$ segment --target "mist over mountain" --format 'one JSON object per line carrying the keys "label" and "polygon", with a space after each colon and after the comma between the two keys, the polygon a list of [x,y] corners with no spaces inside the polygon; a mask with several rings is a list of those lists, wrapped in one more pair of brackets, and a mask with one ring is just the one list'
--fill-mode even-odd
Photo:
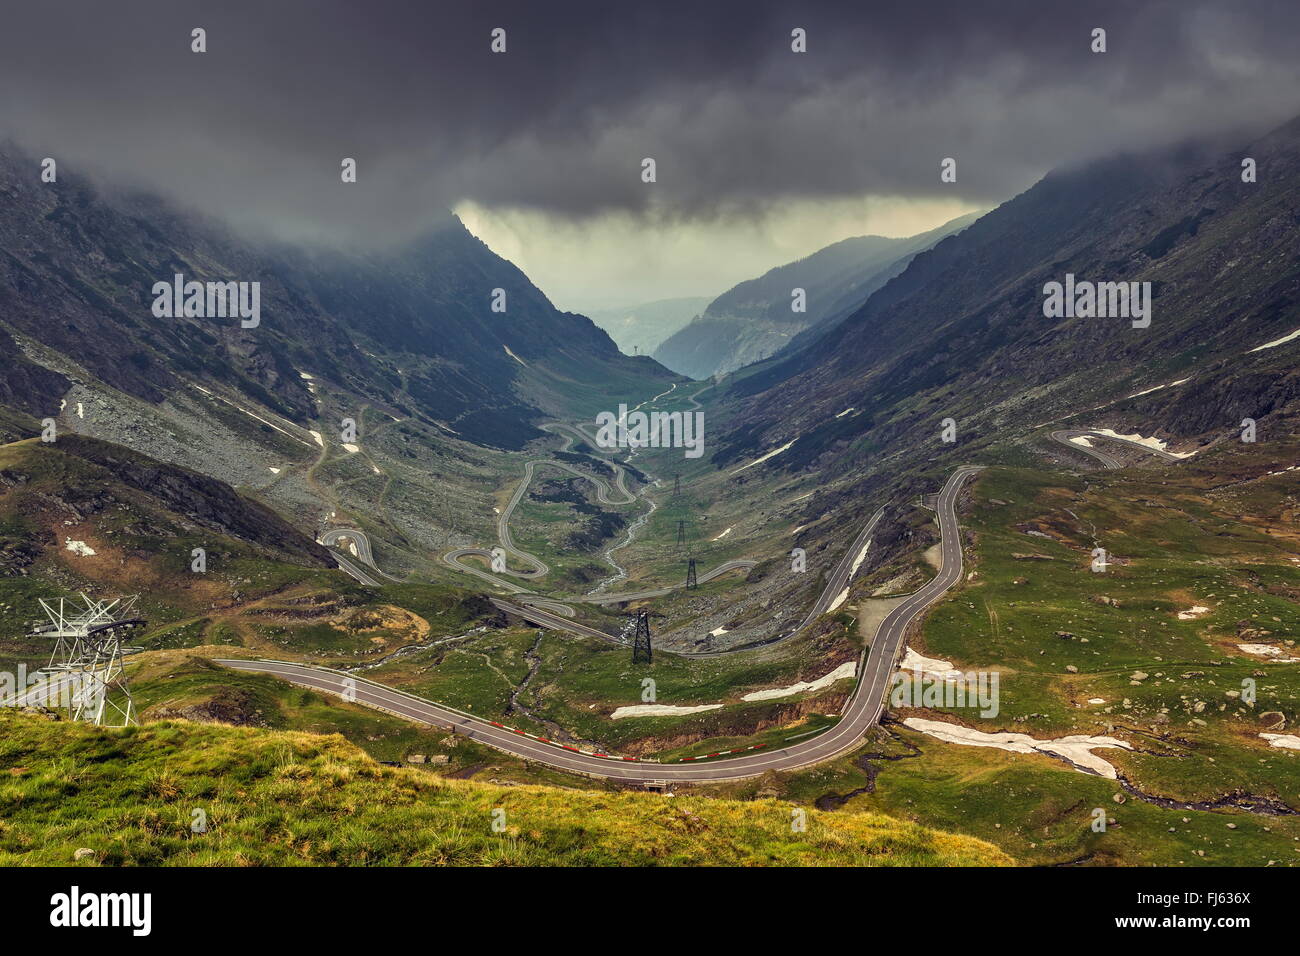
{"label": "mist over mountain", "polygon": [[[399,414],[438,424],[473,441],[511,449],[538,435],[534,424],[564,408],[565,383],[628,379],[668,383],[674,376],[649,361],[624,357],[607,334],[583,316],[558,311],[518,268],[496,255],[449,214],[419,240],[388,254],[347,254],[336,250],[240,242],[225,227],[196,219],[147,194],[110,198],[72,174],[61,173],[57,185],[40,182],[38,161],[9,148],[0,154],[0,335],[23,337],[63,360],[44,361],[29,350],[8,349],[12,367],[2,387],[7,402],[31,414],[54,413],[70,379],[84,375],[153,404],[193,382],[230,389],[301,425],[315,416],[318,407],[304,372]],[[260,282],[261,323],[244,329],[238,317],[154,316],[154,284],[180,275],[188,282]]]}
{"label": "mist over mountain", "polygon": [[633,306],[589,310],[589,317],[610,335],[623,352],[631,354],[635,351],[647,355],[653,353],[660,343],[701,313],[710,301],[708,297],[682,297],[655,301]]}
{"label": "mist over mountain", "polygon": [[[703,313],[667,339],[653,352],[657,361],[674,370],[698,379],[730,371],[780,352],[803,333],[830,325],[866,300],[869,295],[904,268],[913,255],[976,220],[978,213],[966,215],[919,235],[899,239],[871,236],[844,239],[797,261],[771,269],[761,277],[743,282],[711,301]],[[794,309],[793,290],[804,289],[799,312]]]}
{"label": "mist over mountain", "polygon": [[[760,366],[728,388],[742,425],[714,459],[722,465],[792,440],[794,444],[769,467],[804,468],[818,463],[840,472],[917,443],[934,454],[968,454],[981,443],[1104,404],[1096,417],[1142,432],[1201,445],[1232,435],[1245,415],[1262,419],[1291,406],[1300,390],[1294,364],[1285,348],[1259,348],[1300,327],[1300,119],[1226,152],[1203,146],[1121,156],[1052,174],[915,259],[845,320],[804,349]],[[1121,317],[1044,318],[1044,285],[1067,275],[1099,281],[1151,283],[1154,313],[1148,328],[1133,328]],[[945,417],[955,418],[961,439],[956,445],[929,444]],[[1242,182],[1245,158],[1257,163],[1258,181]]]}

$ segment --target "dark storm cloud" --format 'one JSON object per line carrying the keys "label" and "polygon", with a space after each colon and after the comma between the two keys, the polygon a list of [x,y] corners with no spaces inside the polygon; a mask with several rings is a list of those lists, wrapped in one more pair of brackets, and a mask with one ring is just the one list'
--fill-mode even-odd
{"label": "dark storm cloud", "polygon": [[[49,0],[6,9],[0,35],[0,130],[38,156],[58,156],[68,169],[155,188],[204,210],[301,236],[346,234],[365,239],[417,230],[438,211],[466,199],[486,206],[533,208],[573,220],[626,209],[668,219],[747,215],[788,199],[885,195],[998,201],[1062,162],[1234,128],[1253,132],[1300,112],[1297,49],[1300,6],[1290,0],[1055,3],[1044,0],[822,3],[446,2],[64,2]],[[361,174],[355,187],[339,184],[339,162],[355,156]],[[659,182],[647,188],[638,177],[643,156],[656,158]],[[958,159],[958,184],[939,184],[939,160]],[[790,29],[807,29],[809,53],[790,53]],[[1108,30],[1108,53],[1089,52],[1091,28]],[[208,53],[190,53],[190,29],[207,29]],[[489,52],[489,31],[507,29],[508,53]]]}

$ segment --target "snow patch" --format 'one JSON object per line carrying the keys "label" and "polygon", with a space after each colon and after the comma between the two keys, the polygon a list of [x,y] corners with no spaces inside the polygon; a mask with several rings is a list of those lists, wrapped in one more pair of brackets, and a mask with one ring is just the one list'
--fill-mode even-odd
{"label": "snow patch", "polygon": [[343,443],[342,446],[348,453],[353,454],[357,453],[360,447],[355,444],[347,443]]}
{"label": "snow patch", "polygon": [[227,404],[246,415],[303,444],[308,444],[297,436],[272,422],[219,395],[215,394],[204,387],[191,383],[193,387],[204,394]]}
{"label": "snow patch", "polygon": [[782,446],[732,471],[731,473],[735,474],[762,463],[782,453],[794,444],[797,439],[794,439]]}
{"label": "snow patch", "polygon": [[[748,702],[770,700],[822,689],[840,680],[855,677],[857,661],[848,661],[822,677],[808,682],[798,682],[787,687],[761,690],[744,695],[741,700]],[[713,704],[688,706],[653,704],[618,707],[611,715],[612,719],[636,716],[669,716],[686,715],[722,708],[723,704]],[[726,633],[725,629],[719,627],[712,634]]]}
{"label": "snow patch", "polygon": [[320,432],[313,430],[308,431],[318,446],[324,447],[323,437]]}
{"label": "snow patch", "polygon": [[899,670],[918,671],[927,676],[938,679],[954,681],[962,678],[963,673],[950,662],[945,660],[929,658],[919,654],[909,646],[905,655],[899,666]]}
{"label": "snow patch", "polygon": [[846,586],[827,609],[827,613],[835,612],[847,599],[849,595],[850,589]]}
{"label": "snow patch", "polygon": [[988,733],[940,721],[909,717],[903,721],[904,726],[952,744],[995,748],[1018,753],[1043,753],[1064,758],[1082,772],[1090,772],[1109,779],[1117,779],[1116,770],[1111,764],[1092,753],[1092,749],[1111,748],[1133,749],[1127,742],[1107,736],[1072,735],[1053,740],[1039,740],[1024,734],[1009,732]]}
{"label": "snow patch", "polygon": [[1300,662],[1300,658],[1288,656],[1282,648],[1273,645],[1252,643],[1237,644],[1238,649],[1248,654],[1268,658],[1278,663],[1291,663]]}
{"label": "snow patch", "polygon": [[611,718],[616,720],[628,717],[641,716],[668,716],[685,715],[713,710],[722,708],[722,704],[715,704],[692,706],[685,706],[654,704],[644,704],[639,705],[619,707],[612,713]]}
{"label": "snow patch", "polygon": [[848,578],[851,581],[856,574],[864,560],[872,543],[872,539],[868,539],[855,560],[850,571]]}
{"label": "snow patch", "polygon": [[854,411],[856,409],[851,406],[839,413],[835,417],[836,419],[841,418],[846,415]]}
{"label": "snow patch", "polygon": [[728,535],[732,531],[732,527],[728,527],[719,535],[712,539],[713,541],[717,541]]}
{"label": "snow patch", "polygon": [[1211,611],[1208,607],[1198,605],[1194,605],[1193,607],[1187,610],[1178,612],[1177,616],[1179,620],[1193,620]]}
{"label": "snow patch", "polygon": [[757,691],[742,696],[742,700],[748,702],[768,700],[822,689],[829,686],[839,680],[856,676],[857,661],[848,661],[841,665],[822,677],[809,682],[798,682],[788,687]]}
{"label": "snow patch", "polygon": [[65,541],[66,550],[81,556],[94,556],[97,552],[89,547],[84,541],[74,540],[67,538]]}
{"label": "snow patch", "polygon": [[1181,453],[1168,451],[1166,441],[1152,437],[1145,438],[1138,433],[1123,435],[1111,429],[1104,429],[1094,428],[1089,430],[1095,432],[1096,434],[1137,444],[1156,450],[1180,459],[1192,457],[1194,452]]}
{"label": "snow patch", "polygon": [[513,353],[509,347],[503,344],[503,348],[508,355],[522,366],[527,367],[527,364],[514,353]]}
{"label": "snow patch", "polygon": [[1247,354],[1283,345],[1300,337],[1300,329],[1289,334],[1249,350]]}
{"label": "snow patch", "polygon": [[1259,737],[1268,741],[1271,747],[1287,749],[1300,750],[1300,736],[1284,734],[1260,733]]}
{"label": "snow patch", "polygon": [[1190,378],[1184,378],[1184,379],[1169,383],[1155,386],[1144,390],[1129,396],[1130,399],[1142,396],[1162,389],[1175,387],[1186,383]]}

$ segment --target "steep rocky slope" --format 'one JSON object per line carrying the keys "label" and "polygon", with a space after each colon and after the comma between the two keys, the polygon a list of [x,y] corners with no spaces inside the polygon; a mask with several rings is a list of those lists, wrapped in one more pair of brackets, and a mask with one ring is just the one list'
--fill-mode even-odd
{"label": "steep rocky slope", "polygon": [[[0,402],[33,413],[53,414],[67,378],[85,376],[133,397],[156,404],[191,381],[224,388],[300,424],[315,416],[316,404],[302,371],[399,413],[443,424],[472,441],[511,449],[536,436],[535,422],[566,409],[566,387],[574,383],[640,384],[647,390],[674,377],[648,360],[636,362],[621,355],[609,337],[584,317],[558,311],[519,269],[497,256],[450,215],[422,240],[386,254],[357,254],[249,244],[147,196],[108,196],[67,170],[53,184],[40,181],[38,162],[9,148],[0,152],[0,343],[12,370],[0,387]],[[244,329],[237,318],[155,317],[153,286],[178,274],[186,280],[260,282],[261,324]],[[11,332],[56,353],[53,361],[13,348]],[[504,291],[504,311],[493,311],[494,289]]]}
{"label": "steep rocky slope", "polygon": [[[50,444],[32,438],[0,447],[0,578],[39,572],[43,560],[51,569],[36,575],[44,580],[62,577],[61,566],[93,582],[100,573],[115,577],[119,565],[155,554],[170,554],[169,562],[179,568],[190,565],[189,540],[211,532],[213,549],[225,538],[241,542],[252,555],[311,568],[332,568],[335,564],[328,550],[301,533],[264,504],[242,496],[225,483],[182,468],[158,462],[129,449],[77,435],[67,435]],[[101,552],[116,552],[107,564]]]}
{"label": "steep rocky slope", "polygon": [[[1253,142],[1212,156],[1198,149],[1116,158],[1081,169],[1059,171],[916,259],[854,314],[804,350],[756,370],[733,386],[734,420],[744,422],[713,460],[721,465],[793,440],[795,443],[770,466],[784,469],[807,467],[838,450],[859,447],[861,454],[835,454],[824,465],[839,472],[911,446],[917,455],[969,454],[972,442],[983,445],[1103,405],[1089,420],[1180,441],[1187,451],[1236,433],[1244,416],[1263,422],[1300,396],[1292,342],[1260,349],[1300,327],[1300,120]],[[1127,317],[1044,318],[1044,284],[1063,281],[1068,274],[1094,282],[1150,282],[1153,316],[1148,328],[1134,328]],[[942,418],[955,418],[958,442],[939,442]],[[1242,157],[1258,162],[1258,182],[1242,182]]]}

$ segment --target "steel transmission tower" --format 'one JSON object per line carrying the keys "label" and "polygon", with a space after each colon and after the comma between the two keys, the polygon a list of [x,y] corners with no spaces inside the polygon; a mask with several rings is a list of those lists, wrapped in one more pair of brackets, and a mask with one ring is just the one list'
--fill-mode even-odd
{"label": "steel transmission tower", "polygon": [[686,589],[698,589],[698,584],[696,570],[696,558],[689,558],[688,565],[686,583]]}
{"label": "steel transmission tower", "polygon": [[123,646],[123,639],[132,631],[143,627],[146,621],[133,615],[138,596],[131,596],[110,602],[93,600],[81,594],[81,607],[62,598],[56,602],[39,601],[50,622],[33,629],[32,636],[53,637],[55,642],[49,663],[42,673],[45,680],[25,696],[64,700],[70,719],[106,726],[125,726],[135,722],[133,701],[123,673],[123,655],[138,649]]}
{"label": "steel transmission tower", "polygon": [[646,610],[642,609],[638,611],[633,649],[633,664],[643,662],[652,663],[652,650],[648,614]]}

